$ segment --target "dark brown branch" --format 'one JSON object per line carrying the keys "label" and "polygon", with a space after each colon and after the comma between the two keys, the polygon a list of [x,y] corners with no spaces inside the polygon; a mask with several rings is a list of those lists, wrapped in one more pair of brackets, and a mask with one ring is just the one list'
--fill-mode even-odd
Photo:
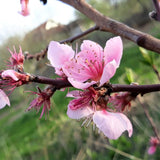
{"label": "dark brown branch", "polygon": [[127,85],[113,84],[112,87],[112,92],[122,92],[127,91],[129,92],[143,94],[141,95],[151,92],[155,92],[160,91],[160,84],[146,85]]}
{"label": "dark brown branch", "polygon": [[34,82],[44,84],[48,84],[53,85],[58,89],[64,88],[67,87],[72,87],[72,86],[68,81],[67,79],[53,79],[41,76],[37,76],[31,75],[29,79],[30,82]]}
{"label": "dark brown branch", "polygon": [[[139,94],[143,94],[142,95],[147,93],[160,91],[160,84],[144,85],[128,85],[112,84],[107,84],[102,87],[110,88],[111,90],[111,92],[124,92],[126,91]],[[54,85],[57,89],[59,89],[67,87],[72,87],[72,86],[68,80],[66,79],[53,79],[40,76],[37,76],[31,75],[29,79],[30,82],[34,82],[38,83]]]}
{"label": "dark brown branch", "polygon": [[92,7],[92,6],[88,4],[83,0],[59,0],[61,1],[72,6],[88,17],[95,22],[95,23],[101,30],[113,33],[113,34],[121,36],[132,41],[138,45],[149,50],[154,51],[158,53],[160,53],[160,40],[148,34],[141,32],[126,25],[110,18],[103,15]]}

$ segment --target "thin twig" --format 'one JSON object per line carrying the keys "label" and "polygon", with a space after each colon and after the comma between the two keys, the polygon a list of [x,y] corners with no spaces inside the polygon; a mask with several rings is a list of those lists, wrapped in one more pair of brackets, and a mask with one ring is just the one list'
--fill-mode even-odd
{"label": "thin twig", "polygon": [[71,6],[72,6],[88,17],[93,21],[94,21],[97,26],[99,26],[100,30],[113,33],[113,34],[121,36],[132,41],[138,45],[149,50],[154,51],[160,54],[160,40],[148,34],[141,32],[126,25],[120,22],[110,18],[103,15],[95,9],[90,5],[83,0],[59,0]]}
{"label": "thin twig", "polygon": [[154,122],[147,109],[145,105],[142,103],[141,102],[139,98],[137,98],[138,101],[141,105],[143,109],[148,120],[151,125],[155,135],[158,139],[160,142],[160,139],[158,131],[156,126]]}
{"label": "thin twig", "polygon": [[153,70],[155,73],[159,81],[160,81],[160,75],[158,70],[155,65],[152,65]]}
{"label": "thin twig", "polygon": [[160,1],[159,3],[158,0],[152,0],[156,10],[157,11],[153,11],[149,13],[149,16],[153,19],[157,21],[160,21],[160,4],[159,6]]}
{"label": "thin twig", "polygon": [[88,34],[94,31],[99,30],[99,28],[96,24],[94,27],[92,27],[85,31],[77,35],[72,37],[65,40],[60,41],[60,43],[71,43],[76,40],[87,35]]}
{"label": "thin twig", "polygon": [[[64,40],[60,41],[61,45],[63,43],[71,43],[80,38],[85,36],[90,33],[94,31],[99,30],[99,27],[96,25],[83,32],[77,35]],[[32,59],[36,59],[38,61],[43,58],[44,58],[47,53],[48,49],[48,45],[46,48],[39,53],[34,54],[34,55],[27,53],[25,55],[25,59],[27,60]]]}
{"label": "thin twig", "polygon": [[152,0],[156,10],[157,14],[160,15],[160,9],[158,0]]}
{"label": "thin twig", "polygon": [[25,58],[26,60],[35,59],[38,61],[41,59],[43,59],[47,53],[48,49],[48,45],[45,49],[40,52],[33,55],[28,53],[29,52],[25,53]]}

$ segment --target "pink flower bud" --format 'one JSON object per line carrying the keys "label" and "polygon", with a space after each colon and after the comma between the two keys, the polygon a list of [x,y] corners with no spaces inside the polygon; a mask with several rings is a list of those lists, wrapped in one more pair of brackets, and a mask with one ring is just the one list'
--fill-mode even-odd
{"label": "pink flower bud", "polygon": [[19,53],[17,53],[15,47],[13,47],[14,51],[13,53],[10,49],[8,49],[11,54],[9,66],[12,67],[10,68],[21,72],[23,72],[23,68],[24,56],[22,52],[22,50],[20,46],[19,49]]}
{"label": "pink flower bud", "polygon": [[54,87],[49,87],[43,91],[39,90],[41,89],[39,87],[38,90],[40,92],[31,92],[34,94],[38,95],[37,98],[36,98],[31,102],[29,107],[28,107],[27,111],[32,110],[30,109],[35,108],[37,111],[38,113],[40,109],[42,106],[42,111],[40,116],[40,120],[45,112],[45,114],[46,116],[49,112],[51,105],[50,99],[54,92],[55,92],[54,88],[55,89]]}
{"label": "pink flower bud", "polygon": [[122,46],[122,41],[120,37],[115,37],[113,38],[108,40],[104,49],[98,44],[92,41],[88,40],[83,41],[82,45],[81,46],[81,51],[75,55],[73,54],[75,54],[71,47],[63,44],[59,44],[58,42],[51,42],[48,49],[48,58],[50,61],[52,66],[55,67],[56,73],[61,76],[65,76],[68,77],[69,82],[76,88],[83,89],[85,89],[96,83],[100,86],[101,86],[112,78],[116,71],[116,70],[119,66],[122,55],[123,45]]}
{"label": "pink flower bud", "polygon": [[30,14],[28,6],[29,0],[20,0],[21,6],[21,12],[19,12],[20,14],[24,16],[28,16]]}
{"label": "pink flower bud", "polygon": [[131,106],[131,101],[135,99],[137,97],[130,94],[132,93],[126,92],[119,92],[121,93],[116,93],[112,94],[110,98],[109,99],[109,103],[111,103],[113,105],[114,109],[115,109],[120,112],[125,110],[126,108]]}
{"label": "pink flower bud", "polygon": [[1,75],[2,78],[1,83],[2,87],[9,90],[13,91],[16,87],[20,86],[29,82],[29,75],[25,74],[22,74],[13,70],[6,70],[2,72]]}
{"label": "pink flower bud", "polygon": [[107,105],[105,99],[105,97],[100,97],[103,96],[99,93],[101,92],[96,91],[92,88],[87,89],[89,90],[79,91],[73,91],[68,93],[67,95],[68,97],[72,97],[76,98],[69,102],[67,113],[68,116],[73,119],[80,119],[85,118],[86,120],[85,120],[83,124],[87,121],[88,119],[90,123],[92,120],[99,130],[103,132],[105,136],[111,139],[118,139],[124,131],[128,131],[129,137],[131,137],[133,130],[132,125],[130,121],[124,114],[120,113],[116,113],[108,112],[107,109]]}
{"label": "pink flower bud", "polygon": [[148,150],[148,154],[152,155],[153,154],[155,153],[158,145],[160,145],[160,142],[158,138],[156,137],[151,137],[150,140],[150,146]]}

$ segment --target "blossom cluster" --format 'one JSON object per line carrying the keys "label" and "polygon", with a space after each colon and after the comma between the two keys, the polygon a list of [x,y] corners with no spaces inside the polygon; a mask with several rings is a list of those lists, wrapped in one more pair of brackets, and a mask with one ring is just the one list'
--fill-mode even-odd
{"label": "blossom cluster", "polygon": [[153,154],[156,152],[157,146],[159,146],[160,144],[160,140],[156,137],[151,137],[150,140],[150,146],[148,150],[148,154],[152,155]]}
{"label": "blossom cluster", "polygon": [[[67,79],[77,90],[72,91],[67,94],[67,97],[75,98],[68,103],[67,115],[72,119],[84,119],[83,125],[88,125],[92,122],[99,130],[103,132],[105,136],[111,139],[115,139],[119,138],[124,131],[128,131],[129,138],[131,137],[133,130],[131,122],[123,112],[133,99],[130,93],[116,93],[109,96],[107,88],[104,87],[114,75],[118,67],[119,67],[123,51],[122,41],[120,37],[115,37],[108,40],[105,45],[104,49],[98,44],[92,41],[88,40],[84,40],[80,47],[80,51],[77,53],[68,45],[59,43],[55,41],[51,41],[48,48],[48,52],[47,57],[51,64],[55,69],[55,73],[63,79]],[[0,72],[0,100],[1,98],[0,108],[10,104],[9,98],[4,91],[8,91],[12,92],[15,88],[30,82],[30,75],[25,73],[23,65],[24,61],[24,55],[20,46],[19,53],[17,53],[15,47],[14,48],[13,53],[10,49],[11,56],[9,60],[8,69],[4,70]],[[49,86],[42,91],[39,87],[37,92],[30,92],[38,96],[30,104],[28,111],[33,108],[39,111],[43,105],[42,110],[40,117],[42,119],[43,113],[47,114],[50,109],[51,104],[50,99],[55,91],[57,86]]]}
{"label": "blossom cluster", "polygon": [[24,16],[28,16],[30,13],[28,6],[29,0],[20,0],[21,6],[21,11],[19,13]]}
{"label": "blossom cluster", "polygon": [[[72,85],[74,87],[82,90],[75,90],[68,93],[66,97],[70,97],[74,98],[68,105],[67,115],[72,119],[85,119],[83,124],[93,122],[99,130],[103,132],[105,136],[111,139],[116,139],[120,137],[123,132],[127,130],[130,138],[133,131],[132,125],[129,119],[122,112],[125,106],[130,104],[131,97],[128,93],[119,95],[118,97],[106,95],[106,88],[103,87],[104,84],[109,83],[109,80],[113,77],[115,73],[117,68],[119,67],[123,51],[122,41],[120,37],[115,37],[108,40],[105,45],[104,49],[98,44],[92,41],[88,40],[84,40],[82,44],[78,53],[75,53],[73,49],[69,46],[65,44],[60,44],[59,42],[53,41],[50,42],[48,50],[48,58],[51,64],[55,69],[55,73],[60,76],[67,79]],[[112,103],[114,107],[110,107],[109,103]]]}
{"label": "blossom cluster", "polygon": [[[16,88],[25,84],[29,83],[30,79],[30,75],[25,73],[24,70],[24,55],[23,55],[21,47],[20,48],[18,54],[16,51],[15,47],[13,47],[13,51],[12,51],[9,49],[8,49],[11,55],[11,56],[9,59],[8,67],[6,70],[0,71],[0,109],[4,108],[6,105],[10,106],[10,101],[8,97],[14,90]],[[29,107],[28,107],[27,111],[31,110],[33,108],[37,110],[39,113],[39,111],[42,105],[43,107],[40,117],[41,119],[44,113],[47,114],[50,109],[51,104],[50,99],[50,98],[53,94],[55,90],[55,87],[53,86],[49,86],[43,91],[42,92],[40,88],[38,88],[38,92],[30,92],[33,94],[37,95],[37,98],[36,98],[31,102]],[[9,94],[8,95],[3,91],[9,92]]]}
{"label": "blossom cluster", "polygon": [[11,54],[10,60],[8,65],[8,69],[1,71],[0,72],[0,100],[1,98],[0,105],[0,109],[5,107],[6,105],[10,106],[10,102],[8,97],[4,91],[4,90],[7,91],[13,92],[13,90],[17,87],[27,83],[29,79],[27,74],[22,74],[23,70],[24,55],[23,55],[21,47],[20,47],[19,53],[17,53],[14,46],[14,50],[13,53],[10,49],[9,51]]}

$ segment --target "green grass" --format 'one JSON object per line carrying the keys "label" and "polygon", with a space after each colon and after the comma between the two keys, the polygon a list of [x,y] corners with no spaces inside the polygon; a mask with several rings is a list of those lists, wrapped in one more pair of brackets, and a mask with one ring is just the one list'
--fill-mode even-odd
{"label": "green grass", "polygon": [[[160,159],[160,154],[159,156],[160,148],[154,156],[149,156],[147,153],[149,137],[153,135],[150,125],[146,119],[140,105],[134,102],[131,112],[129,112],[128,117],[132,120],[134,131],[132,138],[128,138],[127,133],[125,133],[117,140],[109,140],[104,137],[103,134],[98,134],[98,131],[93,131],[91,124],[88,128],[83,127],[81,128],[82,121],[79,122],[69,119],[66,114],[67,108],[70,98],[66,98],[65,96],[68,90],[62,91],[57,91],[54,95],[52,101],[52,108],[46,120],[44,116],[40,121],[39,119],[40,113],[36,114],[36,110],[32,110],[29,112],[24,112],[29,105],[29,102],[35,97],[31,96],[28,96],[28,93],[24,93],[21,88],[18,90],[13,92],[10,97],[12,105],[10,108],[6,107],[2,110],[0,110],[0,124],[1,128],[0,133],[0,160],[40,160],[112,160],[110,159],[121,160],[136,159],[135,157],[148,160],[148,159],[153,160]],[[125,68],[131,68],[135,75],[135,81],[141,84],[145,84],[158,83],[157,78],[150,67],[146,66],[142,63],[142,57],[138,48],[135,44],[124,48],[124,54],[120,66],[115,75],[111,80],[112,83],[118,83],[125,84]],[[144,96],[146,104],[149,109],[151,114],[154,115],[154,121],[159,125],[160,118],[159,117],[160,112],[158,102],[160,96],[156,94],[152,96],[148,95]],[[155,63],[159,70],[160,58],[156,54]],[[31,90],[31,87],[25,86],[25,90]],[[39,85],[43,88],[44,85]],[[128,152],[128,155],[124,154]]]}

